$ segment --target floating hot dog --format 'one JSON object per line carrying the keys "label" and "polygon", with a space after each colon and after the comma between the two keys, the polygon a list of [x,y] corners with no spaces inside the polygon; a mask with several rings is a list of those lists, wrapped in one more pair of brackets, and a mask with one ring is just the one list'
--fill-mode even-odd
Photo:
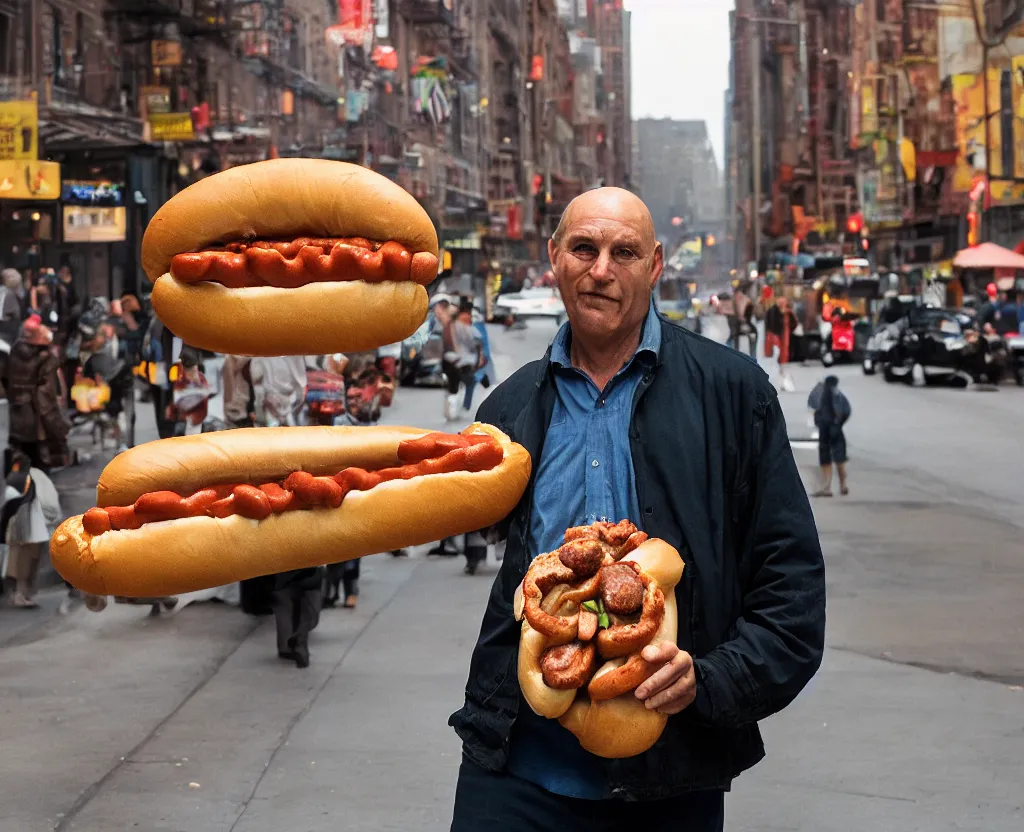
{"label": "floating hot dog", "polygon": [[157,597],[221,585],[256,576],[349,559],[431,541],[485,527],[505,517],[520,499],[530,474],[529,454],[497,429],[476,423],[457,435],[433,434],[411,428],[346,428],[320,427],[247,429],[162,440],[139,446],[116,457],[99,477],[97,507],[64,522],[51,538],[51,559],[58,572],[73,585],[90,594],[136,597]]}
{"label": "floating hot dog", "polygon": [[425,285],[437,277],[438,247],[436,233],[427,214],[410,194],[383,176],[356,165],[317,159],[277,159],[233,168],[203,179],[176,195],[156,212],[146,231],[142,249],[143,266],[154,284],[152,300],[155,313],[174,333],[193,346],[220,352],[250,355],[321,354],[364,350],[405,339],[424,321],[427,308]]}
{"label": "floating hot dog", "polygon": [[599,756],[611,758],[634,756],[650,748],[662,733],[668,717],[646,708],[633,691],[655,671],[639,654],[649,644],[677,639],[677,610],[674,591],[684,568],[677,551],[662,540],[650,540],[629,521],[602,523],[567,530],[563,547],[534,559],[516,596],[515,616],[522,620],[518,673],[525,700],[538,715],[554,719],[573,732],[585,749]]}

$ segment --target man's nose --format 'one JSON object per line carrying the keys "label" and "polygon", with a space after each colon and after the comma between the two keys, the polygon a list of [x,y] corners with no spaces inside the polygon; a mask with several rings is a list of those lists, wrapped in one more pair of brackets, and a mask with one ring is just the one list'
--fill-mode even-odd
{"label": "man's nose", "polygon": [[602,250],[594,264],[590,270],[590,276],[594,279],[600,281],[606,281],[611,279],[611,270],[612,260],[610,251]]}

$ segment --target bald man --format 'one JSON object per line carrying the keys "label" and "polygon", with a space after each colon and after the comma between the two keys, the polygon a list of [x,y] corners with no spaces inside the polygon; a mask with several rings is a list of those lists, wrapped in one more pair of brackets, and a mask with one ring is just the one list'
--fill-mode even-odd
{"label": "bald man", "polygon": [[[521,503],[491,536],[505,538],[505,554],[492,590],[471,665],[464,706],[449,720],[464,742],[452,827],[457,832],[620,830],[716,832],[724,826],[724,795],[735,777],[765,756],[756,722],[788,706],[816,672],[822,657],[825,617],[824,567],[814,519],[789,446],[784,418],[767,376],[748,358],[658,317],[652,295],[663,268],[663,254],[645,204],[630,192],[605,188],[586,193],[570,203],[547,249],[568,317],[544,358],[527,365],[498,387],[482,405],[476,418],[498,426],[531,452],[534,475]],[[670,715],[661,738],[649,752],[623,760],[606,760],[587,753],[560,723],[536,716],[521,696],[516,670],[520,628],[513,615],[513,596],[533,557],[558,548],[568,527],[625,519],[678,549],[687,566],[676,592],[680,616],[677,644],[645,648],[644,658],[658,669],[634,694],[648,707]]]}

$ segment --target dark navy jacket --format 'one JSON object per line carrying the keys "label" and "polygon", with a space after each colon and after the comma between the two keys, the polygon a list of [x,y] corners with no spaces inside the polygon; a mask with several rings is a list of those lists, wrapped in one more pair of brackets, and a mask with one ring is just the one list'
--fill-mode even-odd
{"label": "dark navy jacket", "polygon": [[[613,795],[629,800],[662,798],[692,790],[729,788],[732,779],[765,756],[756,722],[788,706],[821,665],[825,624],[824,565],[812,513],[791,452],[783,415],[768,377],[747,357],[663,320],[663,339],[658,361],[645,373],[635,395],[629,436],[644,531],[678,548],[687,566],[676,592],[680,613],[678,645],[696,658],[698,689],[696,703],[671,719],[655,747],[640,756],[606,762]],[[493,586],[471,663],[464,707],[450,717],[470,760],[494,772],[504,769],[509,737],[521,701],[516,668],[520,628],[513,615],[513,596],[530,563],[527,545],[533,479],[521,501],[498,531],[507,541],[501,568]],[[477,419],[498,426],[539,460],[556,395],[547,355],[517,371],[482,403]]]}

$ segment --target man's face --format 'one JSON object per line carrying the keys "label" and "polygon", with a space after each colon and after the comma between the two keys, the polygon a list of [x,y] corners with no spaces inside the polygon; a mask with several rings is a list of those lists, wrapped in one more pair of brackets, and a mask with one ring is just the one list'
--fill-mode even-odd
{"label": "man's face", "polygon": [[59,276],[62,281],[66,283],[70,282],[72,278],[70,268],[66,266],[62,266],[59,271]]}
{"label": "man's face", "polygon": [[661,247],[655,240],[649,216],[642,203],[634,197],[615,191],[604,193],[599,191],[586,194],[570,207],[560,243],[549,242],[549,252],[555,277],[574,334],[600,341],[638,331],[648,311],[653,288],[663,268]]}

